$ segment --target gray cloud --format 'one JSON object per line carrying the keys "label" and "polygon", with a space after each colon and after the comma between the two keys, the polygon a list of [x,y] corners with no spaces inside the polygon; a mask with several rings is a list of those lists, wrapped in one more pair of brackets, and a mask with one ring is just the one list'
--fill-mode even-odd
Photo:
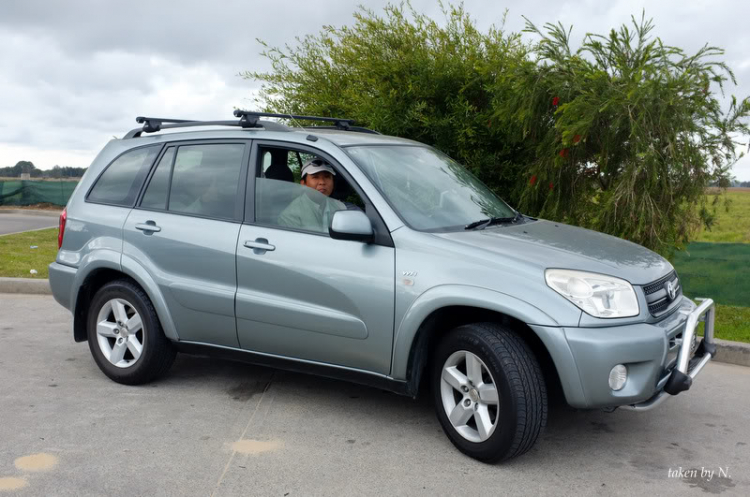
{"label": "gray cloud", "polygon": [[[352,23],[356,4],[347,0],[260,2],[246,0],[149,2],[115,2],[100,0],[68,0],[60,3],[41,0],[5,0],[0,8],[0,115],[0,167],[29,157],[14,157],[17,149],[28,153],[39,152],[39,166],[51,167],[52,151],[76,151],[75,157],[91,159],[111,135],[121,135],[135,124],[133,118],[140,113],[207,119],[228,117],[233,106],[249,107],[259,84],[236,77],[240,71],[269,69],[256,37],[276,46],[295,43],[295,37],[319,32],[324,25],[339,26]],[[667,42],[694,52],[706,42],[726,48],[725,59],[735,71],[740,86],[727,89],[731,93],[750,96],[750,36],[744,31],[750,5],[726,0],[707,2],[664,1],[660,2],[628,1],[603,2],[596,0],[557,2],[550,0],[509,1],[467,0],[464,4],[482,30],[502,21],[505,8],[509,8],[506,30],[519,32],[524,27],[523,14],[539,25],[557,21],[574,26],[574,40],[580,40],[586,32],[604,33],[640,14],[643,6],[656,23],[655,34]],[[441,21],[440,5],[434,0],[412,0],[415,9]],[[750,161],[743,161],[734,171],[743,179],[750,179]],[[362,2],[376,12],[382,12],[387,0],[372,0]]]}

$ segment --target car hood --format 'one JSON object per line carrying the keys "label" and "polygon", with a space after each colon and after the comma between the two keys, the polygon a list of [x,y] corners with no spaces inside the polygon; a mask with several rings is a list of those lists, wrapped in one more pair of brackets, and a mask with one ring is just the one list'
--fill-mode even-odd
{"label": "car hood", "polygon": [[624,279],[635,285],[644,285],[650,283],[671,272],[673,268],[669,262],[659,255],[639,245],[616,237],[585,229],[543,220],[535,220],[516,225],[497,225],[481,230],[435,234],[440,238],[467,245],[502,256],[507,263],[525,263],[545,268],[559,268],[580,270],[606,274]]}

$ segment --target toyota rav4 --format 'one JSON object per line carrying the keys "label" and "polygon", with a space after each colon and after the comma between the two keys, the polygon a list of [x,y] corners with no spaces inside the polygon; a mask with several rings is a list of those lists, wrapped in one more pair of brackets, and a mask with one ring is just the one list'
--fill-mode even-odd
{"label": "toyota rav4", "polygon": [[[423,384],[433,397],[437,416],[447,436],[460,451],[483,461],[498,461],[521,455],[533,446],[548,418],[548,397],[558,393],[571,407],[648,410],[686,389],[714,354],[714,303],[708,299],[694,303],[684,296],[678,275],[666,259],[636,244],[596,232],[519,214],[454,160],[428,145],[355,127],[349,120],[235,111],[236,120],[204,122],[138,117],[142,126],[108,143],[95,159],[60,216],[58,257],[50,266],[50,284],[57,301],[72,312],[74,341],[87,341],[97,366],[113,381],[131,385],[152,381],[170,368],[177,352],[222,354],[264,365],[349,380],[415,397]],[[330,175],[327,188],[310,188],[302,169],[307,163]],[[289,127],[268,117],[325,122],[322,126]],[[704,339],[695,338],[698,321],[705,321]]]}

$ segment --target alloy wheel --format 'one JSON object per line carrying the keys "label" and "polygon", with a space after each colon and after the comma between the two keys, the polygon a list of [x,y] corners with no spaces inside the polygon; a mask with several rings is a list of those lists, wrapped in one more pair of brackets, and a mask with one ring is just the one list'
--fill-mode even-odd
{"label": "alloy wheel", "polygon": [[110,363],[119,368],[128,368],[136,364],[142,354],[145,337],[143,325],[141,317],[133,305],[123,298],[116,298],[106,302],[99,311],[96,328],[97,342],[103,355]]}
{"label": "alloy wheel", "polygon": [[450,355],[443,366],[440,384],[441,400],[447,416],[454,429],[466,440],[477,443],[486,441],[494,432],[497,426],[499,417],[499,401],[497,388],[491,373],[483,361],[473,353],[461,349]]}

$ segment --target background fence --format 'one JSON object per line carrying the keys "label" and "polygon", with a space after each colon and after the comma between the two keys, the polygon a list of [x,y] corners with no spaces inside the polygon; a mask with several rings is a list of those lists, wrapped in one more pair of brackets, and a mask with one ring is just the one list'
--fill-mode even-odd
{"label": "background fence", "polygon": [[5,205],[9,205],[22,206],[46,203],[62,206],[66,205],[79,181],[21,180],[0,180],[0,206]]}

